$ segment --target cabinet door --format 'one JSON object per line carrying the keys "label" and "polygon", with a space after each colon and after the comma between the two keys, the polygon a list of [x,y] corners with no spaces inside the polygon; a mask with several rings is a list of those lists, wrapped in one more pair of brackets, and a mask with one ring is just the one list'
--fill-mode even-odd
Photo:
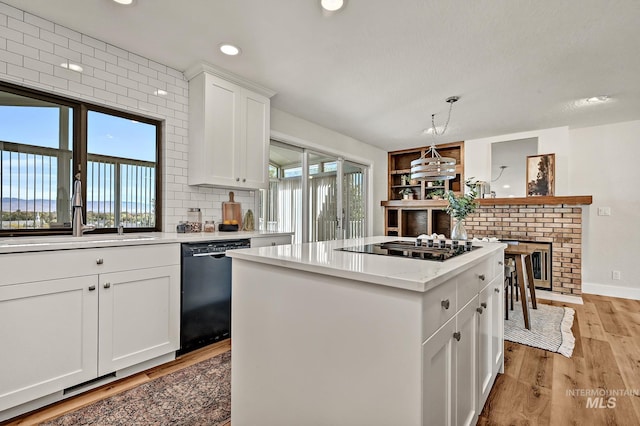
{"label": "cabinet door", "polygon": [[456,392],[455,425],[475,425],[478,417],[477,406],[477,337],[478,333],[477,304],[477,296],[460,311],[456,317],[457,321],[457,331],[460,337],[454,341],[455,357],[455,382]]}
{"label": "cabinet door", "polygon": [[242,187],[268,189],[269,142],[270,116],[270,100],[266,97],[243,89],[242,104],[243,109],[241,120],[243,124],[242,131],[242,141],[236,160],[239,173],[236,179],[240,179],[240,183]]}
{"label": "cabinet door", "polygon": [[97,276],[80,277],[5,286],[0,286],[0,340],[2,347],[0,354],[0,412],[11,407],[36,399],[97,377],[97,328],[98,306]]}
{"label": "cabinet door", "polygon": [[478,317],[478,402],[478,410],[481,410],[491,389],[494,368],[493,351],[493,321],[495,313],[494,310],[493,285],[489,285],[481,291],[479,297],[480,311]]}
{"label": "cabinet door", "polygon": [[423,378],[422,424],[448,426],[455,424],[455,398],[456,392],[454,346],[455,341],[453,336],[456,329],[456,322],[454,317],[424,343],[422,348]]}
{"label": "cabinet door", "polygon": [[134,270],[100,275],[99,280],[100,298],[99,321],[99,358],[98,369],[100,376],[174,351],[179,348],[180,300],[180,265]]}
{"label": "cabinet door", "polygon": [[491,342],[492,350],[491,354],[493,363],[492,370],[492,383],[499,372],[503,372],[504,368],[504,311],[505,307],[504,294],[504,274],[502,270],[492,283],[490,293],[492,301],[491,318],[492,327],[491,336]]}
{"label": "cabinet door", "polygon": [[231,186],[236,184],[236,179],[239,175],[237,156],[239,151],[243,149],[240,137],[241,133],[241,123],[239,115],[241,100],[241,88],[229,82],[210,76],[206,76],[205,100],[204,132],[204,142],[202,155],[197,161],[202,162],[203,174],[207,176],[206,183]]}

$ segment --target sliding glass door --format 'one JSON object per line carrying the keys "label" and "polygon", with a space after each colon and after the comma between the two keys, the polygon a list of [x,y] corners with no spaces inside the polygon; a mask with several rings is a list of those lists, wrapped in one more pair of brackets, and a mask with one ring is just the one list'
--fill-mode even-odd
{"label": "sliding glass door", "polygon": [[333,156],[272,141],[270,152],[270,183],[269,190],[261,194],[262,203],[260,221],[261,229],[288,232],[294,232],[294,242],[322,241],[345,238],[354,238],[366,236],[366,186],[367,167]]}

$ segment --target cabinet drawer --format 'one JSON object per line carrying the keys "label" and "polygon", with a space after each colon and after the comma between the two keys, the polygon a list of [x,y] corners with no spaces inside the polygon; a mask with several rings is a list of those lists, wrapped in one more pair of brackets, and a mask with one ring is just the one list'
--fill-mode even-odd
{"label": "cabinet drawer", "polygon": [[0,286],[6,285],[64,278],[72,276],[94,275],[102,273],[180,264],[180,249],[179,244],[153,244],[148,245],[50,251],[8,254],[0,255],[0,268],[3,272],[0,276]]}
{"label": "cabinet drawer", "polygon": [[457,302],[459,307],[463,306],[482,290],[492,279],[494,269],[493,264],[493,256],[479,264],[474,266],[458,275],[457,280],[457,294],[458,298]]}
{"label": "cabinet drawer", "polygon": [[278,236],[273,236],[257,237],[251,238],[251,248],[260,247],[271,246],[291,244],[292,236],[288,235],[280,235]]}
{"label": "cabinet drawer", "polygon": [[427,339],[437,330],[450,319],[454,316],[457,310],[456,297],[456,291],[455,278],[442,284],[423,294],[422,316],[423,320],[422,329],[422,339],[423,343]]}

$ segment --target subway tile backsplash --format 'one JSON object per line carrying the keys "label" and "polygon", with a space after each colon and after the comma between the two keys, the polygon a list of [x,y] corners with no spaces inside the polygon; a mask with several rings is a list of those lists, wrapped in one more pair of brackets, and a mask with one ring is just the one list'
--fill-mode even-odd
{"label": "subway tile backsplash", "polygon": [[[130,52],[2,3],[0,3],[0,79],[6,81],[158,119],[164,121],[163,160],[163,231],[174,231],[178,222],[186,219],[187,208],[201,207],[204,220],[221,220],[221,203],[228,200],[228,189],[187,186],[188,164],[188,83],[182,72],[145,58],[143,52]],[[242,203],[243,212],[250,208],[255,210],[255,191],[234,190],[236,201]],[[60,68],[59,64],[68,60],[84,67],[82,73]],[[158,96],[154,92],[160,89],[166,91],[167,96]]]}

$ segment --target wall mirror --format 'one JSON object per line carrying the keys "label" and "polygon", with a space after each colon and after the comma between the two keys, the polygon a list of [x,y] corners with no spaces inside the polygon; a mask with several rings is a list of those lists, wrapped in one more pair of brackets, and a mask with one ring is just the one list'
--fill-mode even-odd
{"label": "wall mirror", "polygon": [[516,197],[526,197],[526,168],[527,156],[536,155],[538,150],[538,137],[524,139],[514,140],[491,143],[491,176],[490,189],[495,192],[497,198]]}

